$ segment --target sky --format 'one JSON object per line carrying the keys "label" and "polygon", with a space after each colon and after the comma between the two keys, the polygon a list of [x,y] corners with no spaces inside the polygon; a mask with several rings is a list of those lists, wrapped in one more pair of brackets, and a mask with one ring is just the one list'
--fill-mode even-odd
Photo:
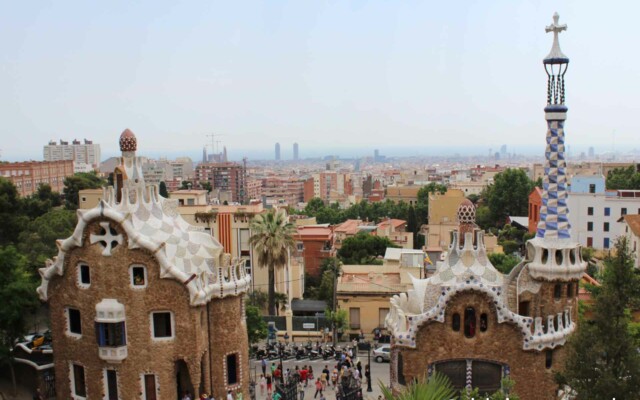
{"label": "sky", "polygon": [[128,127],[137,135],[139,154],[174,157],[183,153],[198,159],[213,133],[232,157],[273,158],[275,142],[281,143],[283,158],[291,158],[293,142],[299,143],[301,157],[335,153],[343,156],[369,154],[376,148],[388,156],[400,151],[414,155],[470,149],[482,154],[506,144],[510,152],[531,147],[543,151],[546,128],[543,111],[546,101],[546,76],[541,62],[551,48],[552,35],[544,32],[556,10],[569,29],[560,35],[561,50],[571,59],[566,77],[567,105],[566,142],[577,151],[594,145],[597,152],[638,148],[639,136],[640,54],[635,43],[640,37],[640,2],[566,1],[251,1],[0,1],[0,160],[42,160],[42,147],[50,140],[92,139],[101,144],[103,156],[117,155],[119,134]]}

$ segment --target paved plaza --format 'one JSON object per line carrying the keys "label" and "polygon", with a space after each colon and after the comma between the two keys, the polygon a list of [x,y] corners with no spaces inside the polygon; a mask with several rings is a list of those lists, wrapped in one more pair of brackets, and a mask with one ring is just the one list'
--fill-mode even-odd
{"label": "paved plaza", "polygon": [[[389,386],[389,375],[390,371],[388,362],[378,363],[374,361],[372,356],[371,361],[372,385],[373,392],[366,392],[367,387],[365,378],[362,382],[363,398],[369,400],[377,400],[381,393],[379,385],[381,381],[385,386]],[[284,370],[288,368],[292,371],[297,367],[301,369],[304,365],[313,367],[314,377],[314,381],[319,375],[326,364],[331,371],[338,362],[332,358],[326,361],[321,358],[315,360],[303,359],[299,360],[293,359],[282,361]],[[260,360],[251,360],[251,367],[250,374],[252,378],[257,377],[256,382],[258,382],[261,374],[261,364]],[[305,391],[305,400],[311,400],[315,392],[315,385],[310,381]],[[354,362],[360,361],[362,365],[363,371],[367,363],[367,352],[360,351]],[[256,385],[256,400],[263,400],[269,399],[265,391],[261,396],[259,385]],[[325,397],[329,400],[334,400],[336,397],[335,392],[332,388],[328,388],[325,392]],[[267,372],[272,363],[279,365],[280,359],[274,360],[267,360],[268,365]]]}

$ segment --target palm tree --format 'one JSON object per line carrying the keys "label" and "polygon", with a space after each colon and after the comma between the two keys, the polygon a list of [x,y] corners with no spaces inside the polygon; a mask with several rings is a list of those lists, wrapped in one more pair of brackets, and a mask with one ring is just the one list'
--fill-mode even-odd
{"label": "palm tree", "polygon": [[275,315],[275,271],[277,267],[283,267],[288,262],[289,254],[289,250],[295,248],[295,243],[293,236],[296,231],[294,225],[290,223],[284,211],[272,209],[265,213],[259,214],[251,221],[250,228],[252,232],[250,243],[254,248],[254,252],[257,256],[257,261],[260,266],[268,268],[268,310],[270,315]]}
{"label": "palm tree", "polygon": [[380,387],[385,400],[449,400],[455,397],[455,391],[452,387],[448,377],[436,371],[432,376],[427,379],[424,378],[416,382],[412,382],[404,391],[395,396],[381,381]]}

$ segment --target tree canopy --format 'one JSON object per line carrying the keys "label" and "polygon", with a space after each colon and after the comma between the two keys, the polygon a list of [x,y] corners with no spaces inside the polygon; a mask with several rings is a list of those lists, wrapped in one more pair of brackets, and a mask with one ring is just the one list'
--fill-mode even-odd
{"label": "tree canopy", "polygon": [[267,337],[267,325],[262,316],[258,307],[251,305],[247,304],[245,308],[246,318],[246,323],[249,343],[252,344],[264,339]]}
{"label": "tree canopy", "polygon": [[565,372],[558,376],[561,383],[566,383],[578,393],[580,399],[592,400],[608,398],[624,399],[637,397],[640,380],[640,355],[638,351],[639,340],[630,333],[630,309],[638,307],[640,300],[640,274],[633,266],[633,260],[625,237],[621,237],[615,244],[615,253],[605,258],[605,269],[602,275],[601,286],[592,295],[594,302],[592,308],[593,313],[590,320],[582,320],[579,330],[570,340],[567,350],[568,355]]}
{"label": "tree canopy", "polygon": [[624,168],[616,168],[608,172],[606,180],[606,188],[612,190],[640,190],[640,172],[638,172],[635,166],[631,166]]}
{"label": "tree canopy", "polygon": [[483,229],[488,230],[491,228],[501,228],[506,222],[508,216],[524,216],[528,215],[528,197],[535,186],[535,182],[531,181],[523,170],[511,168],[497,174],[494,178],[494,183],[486,187],[482,192],[478,201],[479,205],[476,212],[476,222]]}
{"label": "tree canopy", "polygon": [[76,210],[79,206],[78,201],[79,191],[86,189],[95,189],[100,188],[106,185],[106,181],[98,176],[95,171],[87,173],[78,173],[64,179],[65,207],[70,210]]}
{"label": "tree canopy", "polygon": [[379,264],[382,262],[376,258],[379,256],[384,256],[387,247],[398,247],[389,238],[372,235],[365,232],[361,232],[353,236],[348,238],[343,241],[341,247],[338,251],[338,256],[344,264]]}
{"label": "tree canopy", "polygon": [[0,363],[8,363],[10,368],[15,392],[15,375],[13,371],[12,356],[12,350],[16,339],[22,336],[25,332],[28,315],[37,308],[38,304],[35,289],[35,285],[28,271],[26,258],[22,255],[12,246],[0,247],[0,289]]}

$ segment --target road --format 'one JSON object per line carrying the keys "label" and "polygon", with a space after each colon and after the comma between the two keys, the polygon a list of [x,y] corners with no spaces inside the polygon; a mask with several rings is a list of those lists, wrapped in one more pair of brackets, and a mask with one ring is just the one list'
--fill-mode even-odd
{"label": "road", "polygon": [[[390,366],[388,362],[378,363],[374,361],[372,356],[371,362],[372,380],[372,386],[373,392],[369,393],[366,392],[366,386],[363,379],[363,391],[364,399],[369,400],[377,400],[381,392],[379,386],[379,381],[382,381],[384,385],[389,386]],[[335,359],[323,360],[320,358],[315,360],[303,359],[299,360],[293,359],[282,361],[284,369],[294,370],[297,365],[300,369],[305,365],[313,367],[314,375],[317,378],[326,364],[331,371],[336,364]],[[260,360],[251,360],[251,368],[250,373],[252,377],[256,376],[259,378],[262,372],[261,367]],[[358,360],[362,363],[363,371],[367,363],[367,352],[360,351],[358,355]],[[315,392],[314,386],[310,384],[305,392],[305,400],[312,399]],[[326,400],[331,400],[335,399],[335,392],[330,388],[325,394]],[[263,400],[267,399],[266,393],[260,397],[259,387],[257,387],[257,400]],[[273,363],[279,364],[280,360],[268,360],[269,367]]]}

